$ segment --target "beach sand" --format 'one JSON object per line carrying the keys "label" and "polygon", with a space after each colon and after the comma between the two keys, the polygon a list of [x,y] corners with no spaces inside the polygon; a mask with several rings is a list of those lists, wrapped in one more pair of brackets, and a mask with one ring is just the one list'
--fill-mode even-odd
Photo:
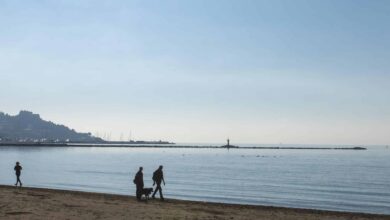
{"label": "beach sand", "polygon": [[324,211],[300,209],[259,206],[241,205],[232,205],[215,203],[197,202],[167,199],[164,203],[157,199],[146,202],[137,202],[134,197],[117,195],[46,189],[30,188],[19,188],[8,186],[0,186],[0,219],[97,219],[130,219],[128,220],[148,219],[232,219],[240,220],[244,219],[259,220],[263,219],[288,220],[300,220],[311,219],[332,220],[351,219],[355,220],[372,219],[390,219],[390,216]]}

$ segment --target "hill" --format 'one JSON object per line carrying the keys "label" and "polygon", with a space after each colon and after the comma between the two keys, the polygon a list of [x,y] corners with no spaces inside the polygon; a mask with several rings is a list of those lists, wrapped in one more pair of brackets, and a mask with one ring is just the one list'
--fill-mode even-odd
{"label": "hill", "polygon": [[0,141],[5,142],[89,142],[87,143],[103,142],[103,140],[99,138],[92,136],[91,133],[80,133],[63,125],[56,124],[50,121],[46,121],[42,119],[39,114],[35,114],[31,112],[27,111],[22,111],[17,115],[13,116],[0,112]]}

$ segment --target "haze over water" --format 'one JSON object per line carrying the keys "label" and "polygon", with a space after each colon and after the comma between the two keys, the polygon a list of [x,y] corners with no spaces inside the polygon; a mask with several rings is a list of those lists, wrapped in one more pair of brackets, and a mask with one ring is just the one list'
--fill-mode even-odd
{"label": "haze over water", "polygon": [[15,180],[13,168],[15,161],[20,161],[23,167],[22,180],[25,186],[52,188],[131,195],[135,195],[135,187],[132,180],[139,166],[144,166],[145,187],[152,187],[152,173],[159,165],[163,165],[167,184],[163,189],[167,198],[245,204],[252,204],[360,212],[390,214],[390,149],[383,147],[371,147],[364,151],[342,150],[292,150],[212,149],[133,148],[108,147],[94,148],[71,147],[67,148],[53,147],[0,147],[0,184],[13,185]]}

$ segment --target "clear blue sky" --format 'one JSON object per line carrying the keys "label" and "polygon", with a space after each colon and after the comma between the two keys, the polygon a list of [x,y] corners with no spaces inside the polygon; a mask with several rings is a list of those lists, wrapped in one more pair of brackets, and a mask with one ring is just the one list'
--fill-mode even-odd
{"label": "clear blue sky", "polygon": [[30,110],[49,120],[67,125],[79,131],[111,133],[112,139],[127,138],[131,129],[133,139],[162,139],[180,142],[223,142],[228,136],[233,142],[260,143],[347,144],[390,144],[390,1],[329,0],[325,1],[230,1],[226,0],[162,1],[8,1],[0,0],[0,110],[14,115],[21,109]]}

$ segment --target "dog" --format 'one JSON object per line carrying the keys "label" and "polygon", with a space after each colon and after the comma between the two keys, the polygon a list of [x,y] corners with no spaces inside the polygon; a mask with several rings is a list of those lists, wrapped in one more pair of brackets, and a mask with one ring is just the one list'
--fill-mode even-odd
{"label": "dog", "polygon": [[141,196],[144,195],[145,197],[146,203],[148,200],[150,195],[153,191],[153,188],[144,188],[143,187]]}

